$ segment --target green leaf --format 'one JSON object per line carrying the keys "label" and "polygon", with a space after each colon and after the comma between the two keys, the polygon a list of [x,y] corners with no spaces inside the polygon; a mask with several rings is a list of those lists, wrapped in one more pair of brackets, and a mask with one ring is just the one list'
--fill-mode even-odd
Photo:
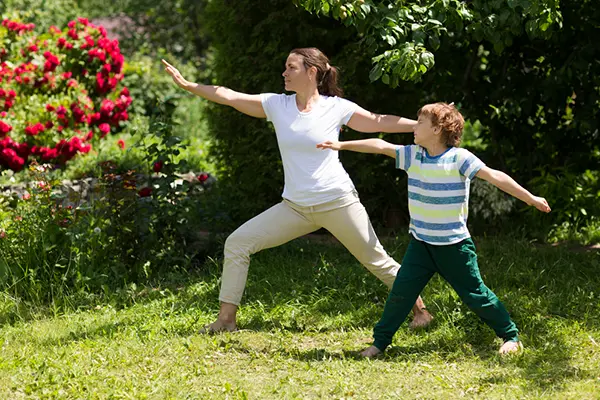
{"label": "green leaf", "polygon": [[383,71],[379,63],[377,63],[371,70],[369,74],[369,78],[371,82],[373,82],[379,79],[381,76],[383,72]]}
{"label": "green leaf", "polygon": [[390,76],[388,74],[384,74],[382,78],[382,82],[385,84],[389,84],[390,82]]}

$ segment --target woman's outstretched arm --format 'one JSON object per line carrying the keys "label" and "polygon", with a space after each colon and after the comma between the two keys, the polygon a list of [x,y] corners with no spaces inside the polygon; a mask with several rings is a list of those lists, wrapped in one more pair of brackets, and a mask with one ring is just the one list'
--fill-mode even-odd
{"label": "woman's outstretched arm", "polygon": [[256,118],[267,118],[262,104],[260,95],[253,95],[237,92],[222,86],[206,85],[199,84],[187,81],[176,68],[163,59],[162,62],[165,67],[166,72],[170,74],[174,82],[179,86],[189,92],[208,100],[216,103],[230,106],[243,113]]}
{"label": "woman's outstretched arm", "polygon": [[350,119],[347,125],[352,129],[361,132],[369,133],[378,132],[387,132],[391,133],[398,132],[413,132],[413,127],[417,121],[393,115],[386,115],[373,113],[358,106],[353,115]]}

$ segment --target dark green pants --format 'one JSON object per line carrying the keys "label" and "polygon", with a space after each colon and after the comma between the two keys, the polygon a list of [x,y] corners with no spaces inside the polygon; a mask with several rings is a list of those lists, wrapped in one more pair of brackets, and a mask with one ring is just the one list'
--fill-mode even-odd
{"label": "dark green pants", "polygon": [[497,336],[507,341],[518,341],[518,331],[505,308],[492,291],[486,287],[481,278],[478,266],[474,243],[470,238],[453,245],[436,246],[412,238],[409,244],[400,269],[387,299],[382,317],[374,329],[374,346],[383,351],[392,341],[393,336],[407,317],[418,296],[426,285],[437,271],[453,288],[464,302],[488,325],[494,330]]}

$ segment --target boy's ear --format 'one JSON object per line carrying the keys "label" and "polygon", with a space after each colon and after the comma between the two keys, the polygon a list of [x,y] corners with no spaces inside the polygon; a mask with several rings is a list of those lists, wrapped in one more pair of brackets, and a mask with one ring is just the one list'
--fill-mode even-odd
{"label": "boy's ear", "polygon": [[433,126],[433,131],[435,135],[440,135],[442,131],[442,130],[440,126],[435,126],[434,128]]}

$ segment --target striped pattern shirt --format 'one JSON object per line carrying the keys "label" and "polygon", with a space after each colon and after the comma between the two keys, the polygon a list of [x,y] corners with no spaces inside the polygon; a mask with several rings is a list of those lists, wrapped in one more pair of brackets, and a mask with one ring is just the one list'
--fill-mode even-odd
{"label": "striped pattern shirt", "polygon": [[470,237],[467,225],[469,188],[470,182],[476,174],[485,164],[478,158],[466,149],[452,147],[442,154],[434,157],[429,156],[426,149],[417,145],[396,146],[396,168],[405,170],[408,175],[408,190],[410,221],[409,232],[417,239],[435,245],[448,245],[457,243]]}

